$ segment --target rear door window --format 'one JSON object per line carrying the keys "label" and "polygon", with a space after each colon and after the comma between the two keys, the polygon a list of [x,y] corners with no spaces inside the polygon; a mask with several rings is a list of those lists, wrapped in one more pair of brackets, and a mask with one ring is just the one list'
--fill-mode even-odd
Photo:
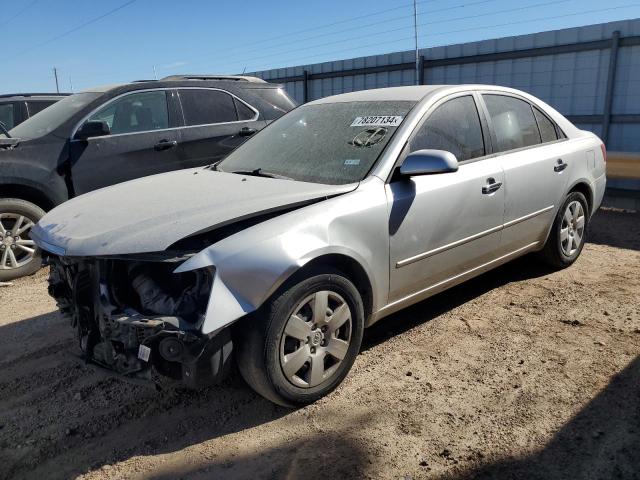
{"label": "rear door window", "polygon": [[109,126],[112,134],[123,134],[157,130],[169,128],[166,92],[162,90],[128,94],[112,102],[90,117],[88,121],[105,121]]}
{"label": "rear door window", "polygon": [[491,94],[484,94],[483,96],[493,127],[497,141],[497,151],[502,152],[534,145],[541,143],[541,138],[531,105],[526,101],[510,96]]}
{"label": "rear door window", "polygon": [[8,103],[4,104],[0,104],[0,120],[3,124],[6,129],[9,130],[13,128],[15,124],[15,107],[13,103]]}
{"label": "rear door window", "polygon": [[225,92],[217,90],[197,89],[180,89],[179,94],[186,126],[192,126],[231,122],[238,121],[234,99],[231,95]]}
{"label": "rear door window", "polygon": [[468,160],[486,155],[481,125],[475,102],[472,96],[468,95],[455,98],[444,103],[431,113],[410,142],[410,151],[425,149],[434,149],[447,151],[453,153],[459,161]]}
{"label": "rear door window", "polygon": [[556,128],[554,123],[544,114],[537,108],[533,106],[534,113],[539,129],[541,137],[543,143],[554,141],[558,139]]}

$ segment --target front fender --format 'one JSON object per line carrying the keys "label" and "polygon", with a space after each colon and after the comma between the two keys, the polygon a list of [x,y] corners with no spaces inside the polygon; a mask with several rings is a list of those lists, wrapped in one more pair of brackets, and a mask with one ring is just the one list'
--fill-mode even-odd
{"label": "front fender", "polygon": [[207,248],[181,265],[175,272],[179,273],[207,267],[215,267],[215,276],[204,323],[201,332],[207,334],[214,332],[258,308],[294,273],[309,262],[325,255],[336,254],[347,256],[359,263],[367,275],[372,287],[373,306],[375,312],[381,301],[385,303],[388,290],[388,215],[383,183],[377,179],[370,182],[365,182],[355,191],[274,218],[228,237]]}

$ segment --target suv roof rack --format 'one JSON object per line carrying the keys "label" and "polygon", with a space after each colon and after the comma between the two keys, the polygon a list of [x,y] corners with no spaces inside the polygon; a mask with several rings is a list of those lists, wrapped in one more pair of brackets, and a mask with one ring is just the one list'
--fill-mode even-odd
{"label": "suv roof rack", "polygon": [[0,98],[19,97],[25,97],[44,96],[48,97],[57,96],[67,96],[71,94],[69,93],[57,93],[53,92],[55,93],[22,93],[4,94],[0,94]]}
{"label": "suv roof rack", "polygon": [[225,75],[208,75],[173,75],[165,77],[161,79],[162,81],[181,80],[208,80],[231,81],[236,81],[258,83],[267,83],[266,81],[257,77],[249,76]]}

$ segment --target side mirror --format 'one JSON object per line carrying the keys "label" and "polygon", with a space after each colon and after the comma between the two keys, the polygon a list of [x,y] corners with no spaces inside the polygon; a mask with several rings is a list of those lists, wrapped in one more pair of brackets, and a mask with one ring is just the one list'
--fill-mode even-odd
{"label": "side mirror", "polygon": [[453,153],[441,150],[424,149],[412,152],[407,156],[400,167],[400,174],[403,176],[412,176],[443,173],[454,172],[458,170],[458,161]]}
{"label": "side mirror", "polygon": [[81,140],[85,140],[92,137],[98,137],[108,135],[110,135],[111,131],[109,125],[104,121],[87,121],[80,127],[76,133],[75,138]]}

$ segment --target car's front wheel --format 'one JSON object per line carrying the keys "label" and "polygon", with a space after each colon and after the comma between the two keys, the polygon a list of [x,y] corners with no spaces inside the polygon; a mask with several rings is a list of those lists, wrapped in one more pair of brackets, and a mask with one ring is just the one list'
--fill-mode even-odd
{"label": "car's front wheel", "polygon": [[313,275],[287,288],[266,304],[259,313],[241,324],[240,341],[237,347],[237,361],[240,372],[249,385],[264,397],[280,405],[292,407],[311,403],[329,393],[339,385],[348,373],[360,349],[364,326],[364,309],[360,294],[351,281],[338,272]]}
{"label": "car's front wheel", "polygon": [[42,263],[40,250],[36,246],[29,236],[29,232],[45,213],[41,208],[30,202],[19,199],[0,199],[0,281],[6,281],[35,273],[40,268]]}
{"label": "car's front wheel", "polygon": [[553,266],[559,268],[564,268],[572,264],[579,256],[583,248],[585,241],[589,219],[587,201],[582,193],[573,191],[567,196],[557,214],[548,239],[541,253],[544,259]]}

